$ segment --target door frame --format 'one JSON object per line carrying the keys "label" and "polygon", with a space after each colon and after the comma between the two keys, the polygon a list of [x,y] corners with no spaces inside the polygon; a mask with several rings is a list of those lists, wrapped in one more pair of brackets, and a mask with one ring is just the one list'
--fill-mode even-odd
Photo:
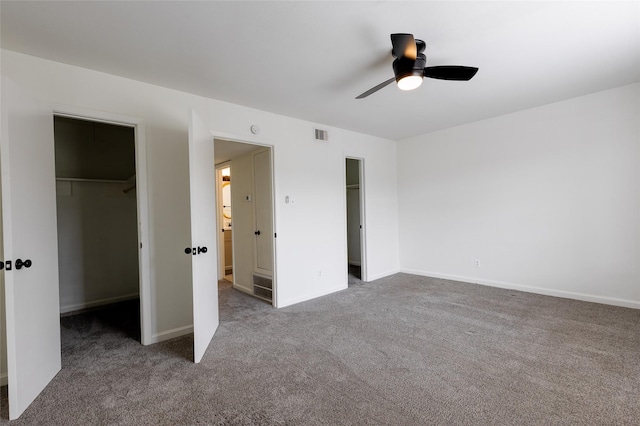
{"label": "door frame", "polygon": [[[276,174],[275,163],[275,146],[273,141],[260,137],[254,135],[250,136],[212,130],[214,144],[216,139],[222,139],[227,141],[253,145],[257,148],[262,147],[270,149],[271,182],[272,188],[272,228],[274,235],[272,242],[273,258],[272,293],[272,306],[278,309],[277,273],[277,240],[276,215],[277,211],[276,206],[276,193],[275,178]],[[233,263],[236,264],[235,251],[235,244],[233,244]],[[231,236],[235,240],[235,233]]]}
{"label": "door frame", "polygon": [[[224,252],[224,243],[223,232],[217,232],[218,260],[218,280],[225,278],[225,264],[226,262]],[[221,174],[222,169],[228,168],[232,170],[231,160],[215,165],[216,175],[216,188],[214,188],[216,199],[216,206],[219,210],[223,202],[222,195],[218,190],[218,186],[220,182]],[[217,226],[219,231],[223,228],[224,220],[221,211],[217,218]],[[233,205],[232,207],[232,213],[233,211]],[[215,145],[215,138],[214,143]],[[232,238],[233,240],[233,233]]]}
{"label": "door frame", "polygon": [[53,105],[53,116],[58,116],[129,127],[134,129],[135,149],[136,177],[137,216],[138,232],[138,252],[140,307],[141,345],[147,345],[154,343],[152,331],[151,298],[150,234],[149,229],[150,222],[148,197],[149,191],[147,175],[147,150],[144,120],[136,117],[129,116],[64,105]]}
{"label": "door frame", "polygon": [[345,188],[345,209],[344,213],[345,227],[345,248],[347,255],[346,268],[347,266],[347,278],[349,265],[348,260],[348,238],[347,215],[347,199],[346,188],[347,184],[346,167],[346,163],[347,159],[356,160],[359,162],[359,194],[360,216],[360,247],[361,279],[364,283],[368,281],[367,264],[368,266],[366,243],[366,199],[365,192],[366,188],[365,183],[365,159],[362,157],[345,155],[343,162],[344,177],[343,184],[343,188]]}

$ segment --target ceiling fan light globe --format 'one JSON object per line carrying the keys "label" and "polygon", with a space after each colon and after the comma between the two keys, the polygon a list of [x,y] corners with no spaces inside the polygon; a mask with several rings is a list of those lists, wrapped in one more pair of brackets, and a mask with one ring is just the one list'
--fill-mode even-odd
{"label": "ceiling fan light globe", "polygon": [[397,81],[397,85],[399,89],[407,91],[409,90],[413,90],[419,87],[422,83],[423,77],[415,75],[410,75],[404,77]]}

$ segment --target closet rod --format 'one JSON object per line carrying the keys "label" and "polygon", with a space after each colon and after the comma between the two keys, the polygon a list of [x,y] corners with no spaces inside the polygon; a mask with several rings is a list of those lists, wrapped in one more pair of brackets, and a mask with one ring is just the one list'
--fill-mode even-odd
{"label": "closet rod", "polygon": [[57,177],[56,180],[57,181],[81,182],[109,183],[127,183],[127,181],[125,180],[118,180],[100,179],[78,178],[65,178]]}

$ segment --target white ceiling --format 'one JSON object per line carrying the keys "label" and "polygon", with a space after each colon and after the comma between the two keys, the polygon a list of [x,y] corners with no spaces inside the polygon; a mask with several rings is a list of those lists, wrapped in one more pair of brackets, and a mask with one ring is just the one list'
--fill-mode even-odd
{"label": "white ceiling", "polygon": [[[1,35],[4,48],[293,117],[393,139],[399,139],[640,81],[640,1],[459,2],[384,2],[378,1],[236,2],[21,2],[1,1]],[[426,41],[428,65],[454,64],[480,67],[477,76],[467,83],[425,79],[423,86],[412,92],[402,92],[392,85],[360,101],[354,97],[392,76],[389,33],[408,32]]]}

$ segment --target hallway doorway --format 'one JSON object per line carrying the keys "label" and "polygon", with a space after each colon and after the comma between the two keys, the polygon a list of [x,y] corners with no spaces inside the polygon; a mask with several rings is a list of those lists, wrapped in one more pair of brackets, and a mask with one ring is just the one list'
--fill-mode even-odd
{"label": "hallway doorway", "polygon": [[219,249],[218,264],[218,278],[232,282],[233,288],[252,295],[275,306],[276,281],[275,276],[275,243],[274,220],[272,147],[216,138],[214,142],[216,173],[216,197],[218,204],[218,245]]}

